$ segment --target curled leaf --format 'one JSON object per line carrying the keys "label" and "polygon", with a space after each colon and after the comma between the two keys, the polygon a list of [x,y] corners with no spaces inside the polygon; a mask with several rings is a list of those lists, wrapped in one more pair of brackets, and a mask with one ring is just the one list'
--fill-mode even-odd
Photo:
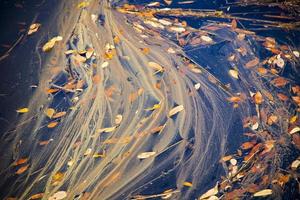
{"label": "curled leaf", "polygon": [[155,155],[157,153],[155,152],[145,152],[138,154],[137,158],[140,159],[145,159]]}
{"label": "curled leaf", "polygon": [[266,189],[262,190],[258,192],[257,192],[253,195],[254,197],[267,196],[272,194],[272,190],[270,189]]}

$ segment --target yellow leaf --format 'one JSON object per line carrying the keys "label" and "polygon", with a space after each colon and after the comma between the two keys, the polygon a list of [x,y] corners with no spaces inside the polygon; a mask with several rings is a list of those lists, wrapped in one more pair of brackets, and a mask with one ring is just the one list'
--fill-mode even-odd
{"label": "yellow leaf", "polygon": [[192,187],[193,186],[191,182],[185,182],[184,181],[183,186],[189,187]]}
{"label": "yellow leaf", "polygon": [[42,24],[36,23],[30,25],[29,30],[27,34],[30,35],[38,31],[38,30],[41,25]]}
{"label": "yellow leaf", "polygon": [[289,121],[291,124],[295,123],[297,120],[298,119],[297,115],[293,116],[292,116]]}
{"label": "yellow leaf", "polygon": [[49,51],[54,47],[55,43],[62,40],[63,38],[61,36],[57,36],[55,37],[54,37],[46,43],[44,45],[42,48],[43,51],[45,52]]}
{"label": "yellow leaf", "polygon": [[267,196],[272,194],[272,190],[270,189],[265,189],[263,190],[262,190],[258,192],[257,192],[252,196],[256,197],[263,196]]}
{"label": "yellow leaf", "polygon": [[51,119],[55,112],[56,111],[52,108],[49,108],[45,110],[45,112],[46,116],[47,116]]}
{"label": "yellow leaf", "polygon": [[89,2],[83,1],[84,2],[80,2],[77,6],[78,9],[84,8],[88,6],[89,4]]}
{"label": "yellow leaf", "polygon": [[110,127],[99,129],[96,131],[99,133],[106,133],[113,132],[116,128],[116,126],[112,127]]}
{"label": "yellow leaf", "polygon": [[184,110],[184,106],[182,105],[178,105],[180,106],[177,106],[173,108],[169,111],[168,117],[171,117],[175,115],[179,112],[183,111]]}
{"label": "yellow leaf", "polygon": [[154,105],[152,106],[154,107],[149,108],[144,109],[147,111],[151,111],[157,109],[159,109],[161,107],[160,104],[156,104]]}
{"label": "yellow leaf", "polygon": [[240,78],[238,76],[239,74],[237,70],[233,69],[229,70],[229,75],[234,78],[236,79]]}
{"label": "yellow leaf", "polygon": [[27,108],[22,108],[15,111],[18,113],[25,113],[29,112],[29,109]]}

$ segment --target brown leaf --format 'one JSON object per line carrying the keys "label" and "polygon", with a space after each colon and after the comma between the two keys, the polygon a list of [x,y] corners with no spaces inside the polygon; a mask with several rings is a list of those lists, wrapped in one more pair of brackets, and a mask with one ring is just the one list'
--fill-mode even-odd
{"label": "brown leaf", "polygon": [[270,82],[275,86],[278,87],[282,87],[286,85],[288,82],[285,78],[281,77],[279,77],[274,79]]}
{"label": "brown leaf", "polygon": [[38,193],[33,195],[28,199],[30,200],[34,200],[43,198],[44,194],[45,193]]}
{"label": "brown leaf", "polygon": [[254,59],[245,64],[246,69],[247,68],[251,68],[254,67],[259,64],[259,59],[258,58],[254,58]]}

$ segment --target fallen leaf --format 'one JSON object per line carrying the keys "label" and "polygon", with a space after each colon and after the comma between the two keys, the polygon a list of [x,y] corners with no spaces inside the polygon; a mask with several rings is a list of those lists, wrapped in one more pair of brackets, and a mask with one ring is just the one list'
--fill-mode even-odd
{"label": "fallen leaf", "polygon": [[54,119],[62,117],[67,114],[66,113],[65,111],[61,111],[63,112],[58,112],[53,115],[52,118]]}
{"label": "fallen leaf", "polygon": [[292,170],[297,170],[300,165],[300,160],[296,160],[292,162],[291,166]]}
{"label": "fallen leaf", "polygon": [[194,185],[190,182],[185,182],[184,181],[183,186],[189,187],[192,187]]}
{"label": "fallen leaf", "polygon": [[95,132],[99,133],[106,133],[113,132],[116,128],[116,126],[112,126],[114,127],[110,127],[99,129]]}
{"label": "fallen leaf", "polygon": [[118,114],[117,116],[116,114],[115,120],[115,124],[118,125],[120,124],[123,118],[122,115]]}
{"label": "fallen leaf", "polygon": [[138,154],[137,158],[140,159],[145,159],[155,155],[157,153],[155,152],[145,152]]}
{"label": "fallen leaf", "polygon": [[26,163],[28,160],[28,158],[22,158],[18,160],[12,165],[16,166]]}
{"label": "fallen leaf", "polygon": [[31,24],[30,26],[27,34],[30,35],[38,31],[38,30],[41,25],[40,23],[33,23],[35,24]]}
{"label": "fallen leaf", "polygon": [[274,79],[270,82],[275,86],[278,87],[282,87],[286,85],[288,82],[285,78],[281,77],[279,77]]}
{"label": "fallen leaf", "polygon": [[290,133],[291,135],[295,133],[300,132],[300,127],[298,126],[295,127],[289,131],[289,135]]}
{"label": "fallen leaf", "polygon": [[30,197],[29,196],[29,200],[34,200],[43,198],[44,194],[45,193],[38,193],[36,194],[35,194]]}
{"label": "fallen leaf", "polygon": [[208,36],[203,35],[199,38],[202,38],[200,39],[207,43],[212,43],[213,41],[213,39]]}
{"label": "fallen leaf", "polygon": [[263,98],[262,94],[258,91],[253,97],[254,98],[254,102],[259,105],[262,104],[263,100]]}
{"label": "fallen leaf", "polygon": [[49,51],[53,48],[56,43],[57,42],[62,40],[63,38],[61,36],[58,36],[54,37],[46,43],[44,45],[42,48],[43,51],[45,52]]}
{"label": "fallen leaf", "polygon": [[25,113],[29,112],[29,109],[27,108],[22,108],[15,111],[18,113]]}
{"label": "fallen leaf", "polygon": [[171,117],[175,115],[179,112],[180,112],[184,110],[184,106],[182,105],[178,105],[180,106],[177,106],[171,109],[168,114],[168,117]]}
{"label": "fallen leaf", "polygon": [[85,1],[78,3],[77,7],[78,9],[85,8],[89,5],[89,2]]}
{"label": "fallen leaf", "polygon": [[157,71],[158,72],[162,72],[164,70],[162,66],[154,62],[149,62],[148,65],[149,67]]}
{"label": "fallen leaf", "polygon": [[239,74],[237,70],[233,69],[232,69],[230,70],[229,71],[229,75],[234,78],[237,79],[239,78]]}
{"label": "fallen leaf", "polygon": [[270,189],[266,189],[262,190],[258,192],[257,192],[253,195],[254,197],[267,196],[272,194],[272,190]]}
{"label": "fallen leaf", "polygon": [[218,192],[218,182],[214,187],[210,189],[205,193],[199,197],[199,200],[206,199],[217,194]]}
{"label": "fallen leaf", "polygon": [[246,142],[242,144],[241,147],[243,150],[247,150],[253,147],[255,145],[251,142]]}
{"label": "fallen leaf", "polygon": [[259,64],[259,59],[257,58],[253,58],[255,59],[251,60],[247,63],[245,65],[246,68],[251,68]]}
{"label": "fallen leaf", "polygon": [[20,168],[16,171],[16,174],[20,175],[21,174],[25,172],[29,167],[29,163],[28,165],[26,165]]}
{"label": "fallen leaf", "polygon": [[58,122],[54,121],[55,122],[51,122],[46,126],[49,128],[53,128],[57,126],[58,124]]}
{"label": "fallen leaf", "polygon": [[49,108],[45,110],[45,112],[46,116],[50,118],[50,120],[53,116],[55,112],[55,110],[53,108]]}
{"label": "fallen leaf", "polygon": [[49,198],[48,200],[61,200],[66,198],[67,196],[67,192],[63,191],[59,191],[57,192],[50,197]]}

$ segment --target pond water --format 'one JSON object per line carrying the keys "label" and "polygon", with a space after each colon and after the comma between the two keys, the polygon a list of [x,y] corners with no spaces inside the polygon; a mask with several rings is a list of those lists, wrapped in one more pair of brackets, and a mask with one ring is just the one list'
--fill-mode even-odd
{"label": "pond water", "polygon": [[[256,195],[271,199],[295,199],[297,195],[297,170],[291,164],[299,155],[298,143],[299,127],[299,61],[299,28],[286,29],[279,26],[283,23],[290,24],[297,23],[299,17],[276,4],[264,5],[241,4],[225,1],[173,1],[169,6],[162,1],[160,6],[151,5],[152,1],[129,1],[130,6],[118,1],[56,1],[1,1],[1,25],[5,30],[0,37],[1,55],[0,116],[1,132],[0,195],[1,199],[200,199],[230,199],[234,198],[249,199]],[[33,35],[27,35],[28,27],[34,23],[40,23],[41,27]],[[216,185],[218,189],[204,198],[200,196]],[[53,45],[45,50],[45,45]],[[267,193],[260,196],[259,191]],[[51,43],[51,38],[58,40]],[[199,13],[207,15],[199,17]]]}

